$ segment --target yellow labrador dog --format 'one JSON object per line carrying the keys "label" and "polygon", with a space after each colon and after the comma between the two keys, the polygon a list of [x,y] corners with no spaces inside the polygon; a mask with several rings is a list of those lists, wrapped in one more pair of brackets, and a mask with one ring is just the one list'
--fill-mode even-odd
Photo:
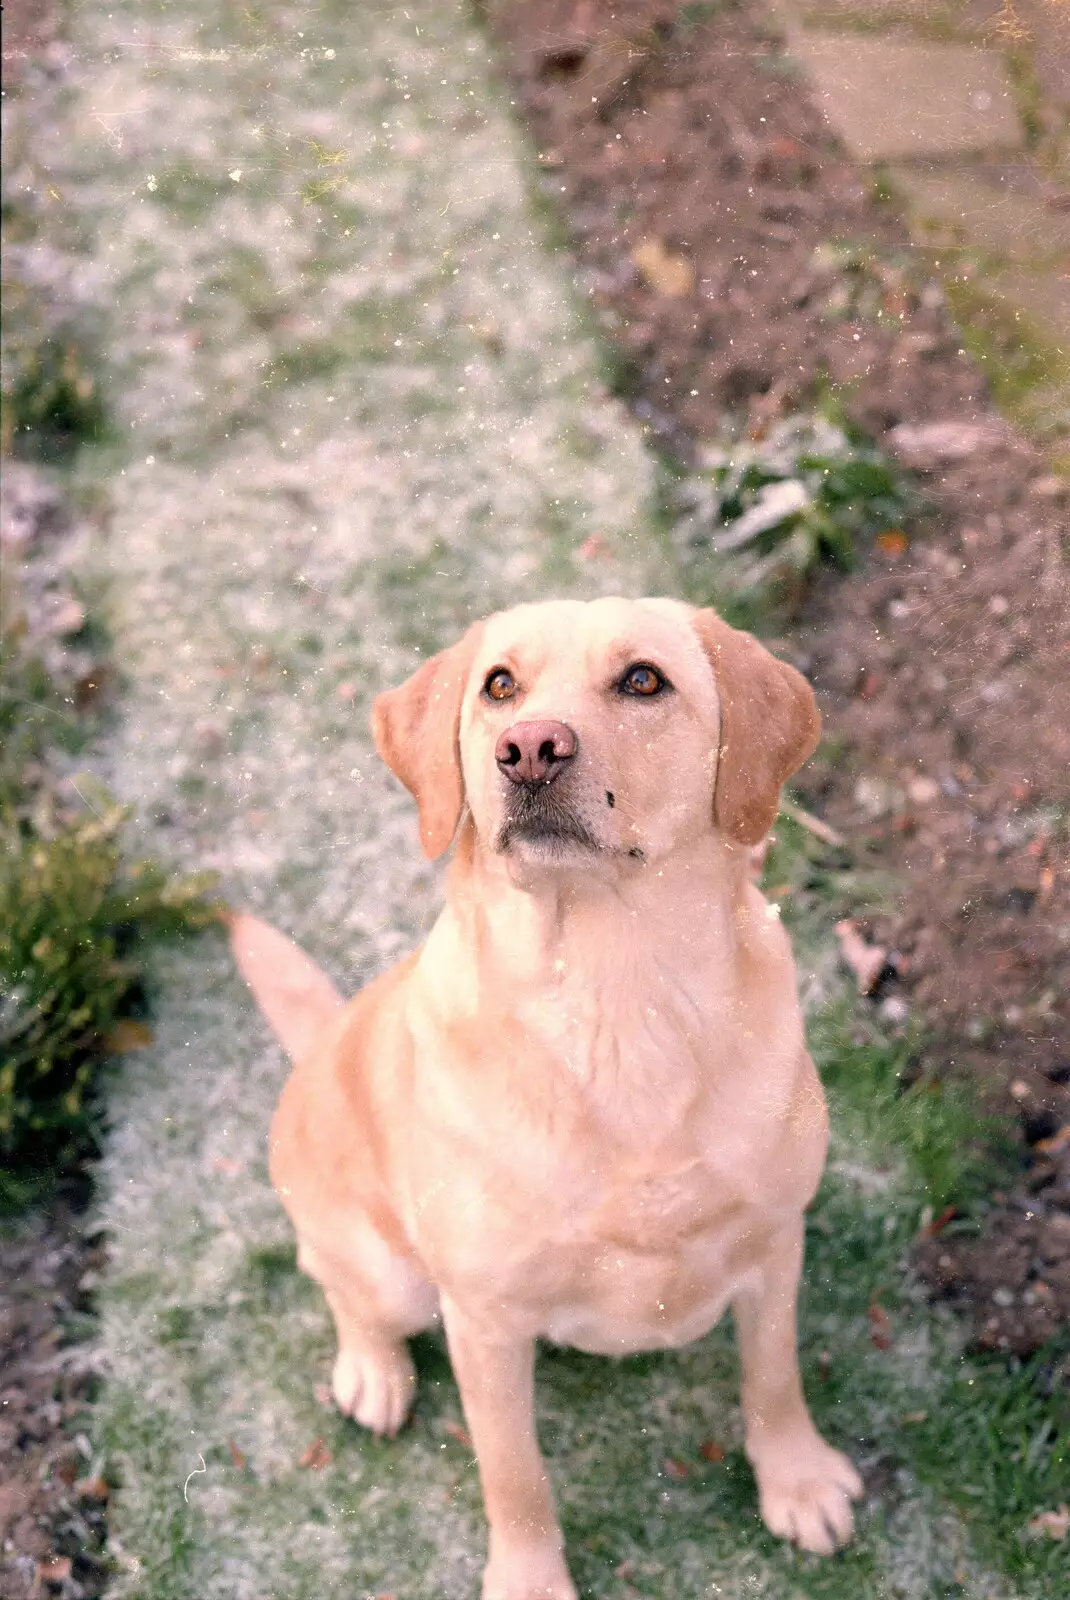
{"label": "yellow labrador dog", "polygon": [[454,844],[443,909],[423,947],[346,1003],[290,942],[249,916],[233,919],[232,945],[265,1013],[296,1062],[271,1129],[271,1176],[297,1231],[300,1265],[323,1286],[338,1329],[333,1391],[340,1409],[377,1433],[393,1434],[406,1418],[415,1382],[405,1337],[442,1318],[477,1457],[490,1530],[484,1600],[575,1600],[533,1414],[534,1341],[541,1338],[608,1355],[683,1345],[706,1333],[731,1304],[740,1346],[746,1442],[767,1527],[810,1551],[829,1552],[849,1538],[860,1481],[850,1462],[821,1439],[806,1409],[796,1358],[795,1305],[803,1252],[803,1216],[824,1167],[828,1127],[822,1090],[804,1043],[792,954],[783,928],[752,882],[751,858],[776,816],[780,786],[815,749],[820,719],[805,679],[713,613],[663,599],[528,604],[490,617],[376,701],[372,720],[380,754],[417,800],[423,849],[434,859]]}

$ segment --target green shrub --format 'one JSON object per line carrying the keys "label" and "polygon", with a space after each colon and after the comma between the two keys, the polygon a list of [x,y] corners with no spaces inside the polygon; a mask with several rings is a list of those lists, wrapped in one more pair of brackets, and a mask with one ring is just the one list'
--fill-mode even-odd
{"label": "green shrub", "polygon": [[776,423],[761,439],[741,438],[705,453],[702,469],[677,488],[678,499],[688,513],[676,537],[685,541],[692,561],[710,553],[722,561],[725,584],[738,594],[772,585],[794,590],[825,563],[847,571],[854,566],[859,542],[886,530],[897,530],[910,509],[910,494],[895,466],[858,431],[817,414],[803,414]]}
{"label": "green shrub", "polygon": [[104,367],[89,318],[35,277],[23,261],[23,247],[35,236],[37,220],[23,207],[11,205],[5,196],[4,242],[10,261],[5,280],[4,318],[0,332],[0,438],[3,453],[39,459],[60,460],[86,443],[105,437],[108,417],[100,375]]}
{"label": "green shrub", "polygon": [[138,1007],[140,991],[139,964],[132,952],[142,936],[174,935],[218,920],[219,908],[206,898],[207,876],[173,880],[151,862],[124,863],[119,834],[127,813],[115,805],[100,816],[68,826],[48,840],[10,826],[4,830],[0,871],[0,1160],[7,1175],[0,1178],[0,1197],[19,1167],[66,1162],[86,1149],[91,1131],[90,1089],[96,1066],[117,1042],[116,1025]]}
{"label": "green shrub", "polygon": [[[64,717],[62,698],[39,656],[23,647],[26,629],[24,616],[19,615],[5,626],[0,626],[0,817],[8,819],[29,806],[44,777],[46,753],[43,725],[46,720]],[[0,611],[0,625],[5,620]]]}
{"label": "green shrub", "polygon": [[97,1069],[108,1054],[141,1038],[132,1022],[142,1004],[140,940],[196,929],[218,919],[219,908],[206,897],[210,877],[173,879],[154,863],[124,860],[122,833],[128,812],[97,791],[86,801],[76,784],[62,782],[63,770],[87,740],[96,719],[79,710],[76,660],[61,657],[52,676],[33,637],[12,575],[7,572],[0,616],[0,1138],[0,1211],[15,1209],[42,1194],[51,1177],[91,1149],[94,1118],[93,1089]]}

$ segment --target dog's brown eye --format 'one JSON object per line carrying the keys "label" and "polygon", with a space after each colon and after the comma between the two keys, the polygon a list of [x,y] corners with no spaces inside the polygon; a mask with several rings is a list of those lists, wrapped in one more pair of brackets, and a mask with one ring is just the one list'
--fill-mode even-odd
{"label": "dog's brown eye", "polygon": [[665,686],[665,681],[657,670],[647,664],[636,664],[629,668],[621,682],[620,687],[624,692],[638,696],[650,697],[660,692]]}
{"label": "dog's brown eye", "polygon": [[516,684],[511,674],[505,669],[497,669],[488,676],[484,686],[484,693],[490,698],[496,701],[503,701],[512,697],[515,692]]}

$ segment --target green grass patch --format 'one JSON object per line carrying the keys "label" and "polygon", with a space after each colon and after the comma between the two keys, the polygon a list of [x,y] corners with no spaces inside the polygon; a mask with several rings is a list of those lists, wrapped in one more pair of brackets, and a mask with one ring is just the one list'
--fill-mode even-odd
{"label": "green grass patch", "polygon": [[811,1028],[811,1049],[827,1089],[836,1096],[840,1113],[854,1136],[867,1145],[885,1144],[906,1162],[914,1191],[930,1214],[937,1214],[953,1204],[960,1213],[972,1211],[991,1184],[999,1124],[977,1112],[976,1096],[964,1083],[919,1075],[913,1070],[920,1041],[916,1038],[885,1039],[850,1000],[824,1012]]}
{"label": "green grass patch", "polygon": [[[931,1312],[909,1274],[909,1257],[920,1226],[953,1206],[955,1231],[976,1232],[993,1188],[1010,1183],[1016,1156],[1002,1125],[980,1111],[970,1085],[918,1075],[919,1037],[887,1037],[870,1007],[844,992],[810,1018],[808,1040],[829,1099],[833,1138],[829,1167],[810,1219],[801,1344],[813,1362],[813,1325],[839,1330],[825,1383],[808,1389],[818,1418],[830,1402],[849,1434],[869,1441],[886,1473],[893,1467],[956,1509],[970,1544],[1025,1595],[1046,1596],[1070,1582],[1070,1549],[1027,1529],[1032,1517],[1065,1501],[1070,1440],[1070,1340],[1057,1342],[1030,1361],[968,1353],[956,1325]],[[835,864],[836,856],[781,817],[765,880],[787,884],[786,919],[793,925],[804,971],[808,953],[830,938],[831,905],[806,894],[822,852]],[[868,1312],[875,1305],[888,1315],[893,1347],[926,1346],[926,1378],[910,1398],[885,1351],[873,1348]],[[857,910],[866,899],[864,883],[840,888],[840,911]],[[962,1571],[952,1593],[977,1593]],[[873,1433],[874,1409],[884,1416],[880,1432]],[[894,1510],[895,1496],[885,1493],[885,1516]]]}
{"label": "green grass patch", "polygon": [[5,307],[0,388],[0,447],[4,453],[51,461],[65,460],[86,443],[100,442],[108,436],[108,413],[102,392],[100,355],[88,334],[65,317],[47,318],[26,308],[31,302],[24,285],[5,285]]}
{"label": "green grass patch", "polygon": [[[68,215],[54,222],[52,229],[45,228],[40,177],[16,123],[11,130],[9,162],[5,163],[0,218],[4,244],[3,317],[0,323],[0,454],[66,464],[84,444],[104,441],[110,436],[111,418],[104,375],[105,367],[99,332],[83,307],[41,275],[35,264],[35,248],[44,245],[54,264],[56,249],[78,244]],[[28,171],[32,172],[36,191],[31,194],[25,182]],[[16,173],[23,179],[23,187],[17,187]]]}
{"label": "green grass patch", "polygon": [[112,806],[88,819],[64,826],[50,837],[34,836],[9,821],[0,831],[0,1209],[24,1204],[53,1173],[88,1151],[99,1112],[90,1090],[105,1055],[152,1038],[144,1024],[131,1030],[129,1022],[143,1013],[144,995],[136,942],[146,937],[174,936],[219,920],[217,908],[206,898],[208,877],[174,878],[149,861],[125,861],[120,839],[127,812]]}
{"label": "green grass patch", "polygon": [[997,290],[962,278],[946,277],[943,284],[965,347],[981,366],[997,405],[1029,434],[1042,438],[1057,438],[1064,434],[1070,414],[1070,357],[1051,342],[1039,324],[999,294]]}
{"label": "green grass patch", "polygon": [[980,1550],[1002,1567],[1012,1581],[1027,1584],[1032,1592],[1054,1596],[1070,1590],[1070,1547],[1029,1526],[1037,1515],[1066,1503],[1070,1469],[1070,1340],[1064,1337],[1025,1362],[973,1357],[948,1373],[940,1399],[908,1433],[913,1463],[920,1478],[941,1490],[959,1509]]}
{"label": "green grass patch", "polygon": [[678,8],[674,20],[674,26],[676,30],[685,34],[701,27],[715,16],[738,9],[739,0],[689,0]]}

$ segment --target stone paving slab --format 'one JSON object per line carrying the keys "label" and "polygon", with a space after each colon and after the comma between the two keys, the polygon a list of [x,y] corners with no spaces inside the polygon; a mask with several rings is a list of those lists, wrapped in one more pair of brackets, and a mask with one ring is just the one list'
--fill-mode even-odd
{"label": "stone paving slab", "polygon": [[1014,184],[1012,175],[1004,178],[958,165],[950,168],[932,167],[928,171],[897,163],[890,168],[890,175],[897,190],[906,196],[917,227],[924,237],[946,237],[949,243],[970,245],[1021,261],[1051,259],[1054,264],[1061,255],[1070,255],[1070,212],[1049,206],[1043,198],[1021,192]]}
{"label": "stone paving slab", "polygon": [[[1042,364],[1056,374],[1065,370],[1068,329],[1066,256],[1070,253],[1070,213],[1060,207],[1070,152],[1070,0],[965,0],[767,0],[791,52],[804,68],[829,121],[857,160],[890,164],[893,181],[907,202],[907,219],[918,243],[949,250],[945,270],[956,271],[961,251],[973,258],[974,286],[1004,310],[1004,320],[1023,317],[1047,347]],[[1064,380],[1042,382],[1035,393],[1019,392],[1017,383],[995,385],[1022,425],[1047,437],[1062,435],[1070,426]],[[1008,66],[1011,49],[1018,53],[1019,81],[1012,83]],[[1028,113],[1029,139],[1022,118]]]}
{"label": "stone paving slab", "polygon": [[1070,115],[1070,0],[1016,0],[1016,9],[1027,39],[1032,43],[1034,65],[1042,92],[1065,116]]}
{"label": "stone paving slab", "polygon": [[1015,0],[1011,11],[1003,0],[774,0],[774,7],[788,22],[811,29],[912,35],[921,40],[971,42],[997,49],[1027,49],[1043,96],[1065,113],[1070,107],[1070,0]]}
{"label": "stone paving slab", "polygon": [[969,46],[897,41],[806,30],[791,30],[790,46],[812,78],[816,100],[854,157],[867,162],[1017,147],[1023,143],[1023,133],[1007,72],[997,54]]}
{"label": "stone paving slab", "polygon": [[[1021,308],[1024,314],[1053,337],[1065,356],[1070,357],[1070,265],[1064,264],[1062,271],[1042,274],[1025,270],[1011,270],[997,274],[991,280],[990,287]],[[1070,389],[1063,396],[1062,411],[1064,428],[1070,433]]]}
{"label": "stone paving slab", "polygon": [[929,36],[980,39],[989,37],[1003,9],[1003,0],[782,0],[783,5],[793,8],[809,25],[856,29],[897,28],[916,30]]}

